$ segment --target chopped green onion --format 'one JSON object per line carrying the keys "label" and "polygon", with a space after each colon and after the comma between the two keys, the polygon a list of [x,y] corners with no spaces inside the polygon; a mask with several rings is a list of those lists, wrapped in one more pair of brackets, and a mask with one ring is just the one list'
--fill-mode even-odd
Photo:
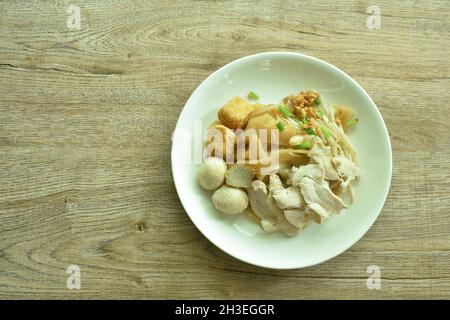
{"label": "chopped green onion", "polygon": [[324,115],[324,112],[321,110],[316,110],[316,114],[321,117],[325,116]]}
{"label": "chopped green onion", "polygon": [[291,112],[288,107],[283,104],[280,104],[278,108],[279,110],[282,114],[283,115],[287,117],[291,117],[294,115]]}
{"label": "chopped green onion", "polygon": [[285,126],[282,122],[278,122],[276,125],[276,126],[280,132],[284,131],[285,127]]}
{"label": "chopped green onion", "polygon": [[323,125],[321,125],[321,129],[324,136],[327,140],[329,140],[331,136],[331,135],[328,129]]}
{"label": "chopped green onion", "polygon": [[317,105],[320,105],[321,101],[320,98],[318,98],[313,102]]}
{"label": "chopped green onion", "polygon": [[359,119],[354,119],[349,121],[348,121],[346,125],[348,126],[346,127],[350,127],[358,123],[359,121]]}
{"label": "chopped green onion", "polygon": [[312,145],[310,141],[304,141],[298,145],[293,148],[295,149],[310,149]]}
{"label": "chopped green onion", "polygon": [[302,118],[301,121],[303,124],[307,124],[308,122],[308,118],[306,117],[304,118]]}
{"label": "chopped green onion", "polygon": [[304,128],[304,131],[309,135],[316,135],[315,131],[311,128]]}
{"label": "chopped green onion", "polygon": [[248,93],[248,98],[254,100],[258,100],[259,98],[259,97],[255,92],[251,91]]}

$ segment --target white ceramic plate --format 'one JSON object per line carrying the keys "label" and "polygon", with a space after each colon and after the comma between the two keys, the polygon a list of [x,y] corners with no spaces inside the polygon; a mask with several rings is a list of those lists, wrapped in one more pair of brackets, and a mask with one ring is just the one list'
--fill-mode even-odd
{"label": "white ceramic plate", "polygon": [[[207,238],[219,248],[238,259],[257,266],[278,269],[302,268],[326,261],[345,251],[360,239],[375,221],[384,204],[390,184],[392,161],[390,141],[383,119],[375,104],[365,91],[351,78],[337,67],[315,58],[303,54],[286,52],[268,52],[245,57],[229,63],[212,74],[194,91],[181,112],[175,131],[172,148],[172,166],[174,182],[181,201],[191,220],[203,234]],[[196,181],[196,172],[199,166],[189,159],[195,121],[202,121],[204,129],[215,119],[219,108],[230,98],[237,95],[245,97],[250,90],[259,94],[261,103],[277,103],[285,96],[296,93],[302,90],[312,90],[319,91],[325,104],[343,104],[354,108],[360,121],[348,136],[357,150],[357,156],[362,172],[361,180],[355,185],[356,200],[348,209],[319,225],[313,223],[294,237],[287,237],[281,234],[265,234],[259,226],[243,215],[235,216],[225,216],[215,210],[210,200],[211,194],[201,189]]]}

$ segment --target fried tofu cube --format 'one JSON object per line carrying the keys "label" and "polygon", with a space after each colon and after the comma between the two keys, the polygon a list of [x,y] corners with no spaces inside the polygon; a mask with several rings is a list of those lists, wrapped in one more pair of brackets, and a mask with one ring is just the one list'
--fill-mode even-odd
{"label": "fried tofu cube", "polygon": [[232,97],[226,104],[222,106],[218,112],[218,117],[221,123],[225,126],[232,129],[244,128],[247,122],[249,114],[254,110],[254,106],[240,97]]}

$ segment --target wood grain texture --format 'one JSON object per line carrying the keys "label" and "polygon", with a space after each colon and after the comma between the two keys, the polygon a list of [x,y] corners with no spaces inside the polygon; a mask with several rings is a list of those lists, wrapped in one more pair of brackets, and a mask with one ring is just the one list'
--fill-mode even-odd
{"label": "wood grain texture", "polygon": [[[24,1],[2,0],[0,8],[0,298],[114,298],[267,298],[305,299],[334,298],[450,298],[450,137],[448,105],[450,100],[450,13],[448,0],[373,1],[296,1],[291,0],[237,1],[147,1],[143,0],[63,1]],[[377,221],[364,238],[345,253],[325,263],[301,270],[273,271],[250,266],[233,259],[206,240],[192,224],[181,206],[173,185],[170,164],[170,136],[182,107],[191,93],[202,80],[219,67],[241,56],[271,50],[299,51],[325,60],[343,69],[364,87],[378,105],[388,127],[393,149],[393,179],[387,202]],[[79,265],[82,272],[82,290],[67,290],[65,269],[71,264]],[[373,264],[380,265],[382,273],[382,290],[368,290],[366,267]],[[366,28],[367,8],[371,3],[381,7],[381,30],[370,30]],[[66,9],[70,3],[81,7],[81,30],[68,30]]]}

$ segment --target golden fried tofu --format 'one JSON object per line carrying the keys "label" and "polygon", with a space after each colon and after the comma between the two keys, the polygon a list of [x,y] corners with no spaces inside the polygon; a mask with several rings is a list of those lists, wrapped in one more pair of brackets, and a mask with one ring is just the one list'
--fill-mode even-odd
{"label": "golden fried tofu", "polygon": [[254,106],[245,100],[239,97],[232,97],[226,104],[222,106],[218,112],[218,117],[221,123],[225,126],[232,129],[244,128],[247,122],[249,114],[254,110]]}

